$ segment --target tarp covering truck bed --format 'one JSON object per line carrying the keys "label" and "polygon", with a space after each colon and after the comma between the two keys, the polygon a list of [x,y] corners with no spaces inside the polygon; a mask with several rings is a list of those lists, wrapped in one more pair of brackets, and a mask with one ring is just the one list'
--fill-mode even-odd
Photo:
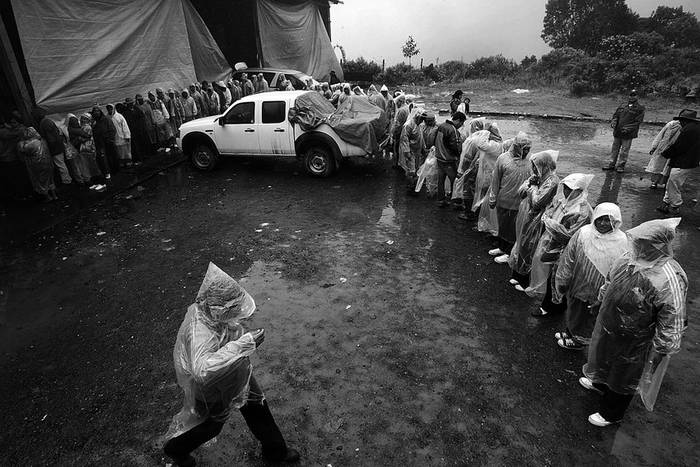
{"label": "tarp covering truck bed", "polygon": [[370,103],[365,96],[351,96],[336,109],[330,102],[317,92],[311,91],[297,97],[295,105],[290,111],[289,120],[297,124],[306,131],[311,130],[324,123],[328,124],[338,135],[342,139],[348,143],[363,148],[367,154],[378,154],[380,150],[380,143],[386,138],[387,120],[384,111]]}

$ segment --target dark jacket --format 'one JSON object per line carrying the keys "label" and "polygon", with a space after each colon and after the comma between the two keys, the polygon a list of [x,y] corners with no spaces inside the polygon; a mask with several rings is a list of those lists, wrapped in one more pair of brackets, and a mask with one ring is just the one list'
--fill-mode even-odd
{"label": "dark jacket", "polygon": [[112,120],[112,119],[104,115],[95,122],[93,129],[93,136],[97,149],[104,150],[107,145],[115,145],[116,129]]}
{"label": "dark jacket", "polygon": [[51,119],[44,117],[40,120],[38,131],[42,137],[46,140],[51,156],[61,154],[65,152],[64,141],[63,135],[55,123]]}
{"label": "dark jacket", "polygon": [[436,156],[437,160],[443,162],[457,162],[460,156],[461,150],[459,139],[459,131],[451,120],[447,120],[447,121],[438,126],[435,140]]}
{"label": "dark jacket", "polygon": [[700,166],[700,122],[688,122],[682,129],[676,141],[667,149],[662,154],[663,157],[670,159],[670,168],[691,169]]}
{"label": "dark jacket", "polygon": [[615,138],[630,139],[637,138],[640,124],[642,123],[644,118],[645,108],[637,102],[633,104],[624,104],[619,107],[612,116],[613,134]]}

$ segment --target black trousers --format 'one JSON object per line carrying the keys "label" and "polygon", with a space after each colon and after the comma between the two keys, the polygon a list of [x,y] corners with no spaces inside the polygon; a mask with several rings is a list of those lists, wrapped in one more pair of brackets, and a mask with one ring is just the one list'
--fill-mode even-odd
{"label": "black trousers", "polygon": [[[252,434],[261,442],[263,455],[269,459],[274,460],[284,459],[287,453],[287,447],[284,439],[270,411],[266,399],[258,400],[258,396],[262,396],[262,391],[253,377],[250,379],[250,390],[251,396],[248,401],[240,410]],[[190,453],[198,447],[218,435],[223,427],[224,423],[210,418],[199,425],[176,437],[169,440],[164,447],[164,452],[178,464],[186,466],[191,462]],[[217,411],[216,407],[211,410]]]}
{"label": "black trousers", "polygon": [[[552,285],[553,279],[551,272],[547,282],[546,294],[541,304],[541,308],[547,312],[552,314],[561,313],[565,312],[567,307],[566,297],[562,297],[562,304],[557,304],[552,302]],[[552,272],[554,272],[556,268],[552,268]]]}
{"label": "black trousers", "polygon": [[523,288],[527,288],[528,287],[530,282],[530,277],[528,273],[528,275],[524,275],[520,274],[515,271],[512,271],[512,278],[518,281],[518,282]]}
{"label": "black trousers", "polygon": [[449,162],[444,162],[439,160],[437,161],[438,169],[438,179],[437,196],[439,201],[442,201],[446,199],[445,190],[445,180],[449,179],[452,187],[454,187],[454,183],[456,179],[457,173],[457,161]]}
{"label": "black trousers", "polygon": [[605,384],[598,383],[594,383],[595,387],[603,392],[600,403],[599,413],[604,419],[610,422],[619,422],[623,417],[633,398],[633,394],[620,394],[613,391]]}

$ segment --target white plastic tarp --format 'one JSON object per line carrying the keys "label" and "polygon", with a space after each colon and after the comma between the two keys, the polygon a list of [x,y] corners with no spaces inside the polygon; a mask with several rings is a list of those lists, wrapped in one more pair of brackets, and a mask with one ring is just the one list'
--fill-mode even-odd
{"label": "white plastic tarp", "polygon": [[267,67],[284,68],[300,71],[308,74],[320,81],[328,81],[331,69],[335,71],[338,78],[342,80],[343,73],[330,41],[317,5],[311,1],[295,4],[282,3],[271,0],[258,0],[258,24],[263,66]]}
{"label": "white plastic tarp", "polygon": [[12,0],[18,31],[37,104],[53,112],[73,111],[90,107],[95,103],[101,104],[118,101],[157,87],[181,89],[197,79],[220,80],[230,72],[230,68],[200,17],[187,0]]}

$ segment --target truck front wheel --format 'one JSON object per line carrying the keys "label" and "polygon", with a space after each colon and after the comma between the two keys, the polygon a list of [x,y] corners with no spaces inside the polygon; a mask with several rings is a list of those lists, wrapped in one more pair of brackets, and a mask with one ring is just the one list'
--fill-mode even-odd
{"label": "truck front wheel", "polygon": [[204,144],[200,144],[195,146],[190,156],[192,164],[196,169],[204,171],[211,171],[216,165],[219,156],[216,153],[209,145]]}
{"label": "truck front wheel", "polygon": [[312,146],[306,151],[304,159],[304,165],[307,172],[313,176],[322,177],[327,177],[331,175],[335,168],[335,161],[330,151],[324,147],[320,146]]}

